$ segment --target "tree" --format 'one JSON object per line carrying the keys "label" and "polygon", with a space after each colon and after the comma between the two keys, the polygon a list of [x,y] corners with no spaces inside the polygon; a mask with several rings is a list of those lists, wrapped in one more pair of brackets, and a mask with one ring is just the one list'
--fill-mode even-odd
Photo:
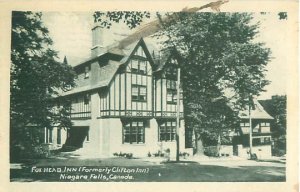
{"label": "tree", "polygon": [[[265,78],[266,66],[270,58],[271,53],[269,49],[264,47],[264,43],[254,43],[255,36],[258,32],[259,25],[251,23],[254,15],[245,13],[197,13],[186,11],[187,12],[166,13],[163,18],[160,14],[157,14],[160,26],[155,28],[160,30],[155,31],[152,24],[148,25],[150,30],[160,33],[156,36],[160,36],[169,37],[164,41],[165,49],[171,50],[176,49],[180,66],[182,72],[181,79],[183,91],[185,118],[186,126],[195,131],[196,138],[200,138],[199,134],[204,130],[211,128],[218,131],[222,127],[228,123],[229,116],[238,117],[234,111],[243,108],[248,102],[246,98],[250,95],[254,96],[258,95],[269,82]],[[230,103],[233,109],[231,114],[217,106],[220,99],[225,103]],[[146,31],[147,27],[136,33],[137,37],[144,34],[149,35]],[[200,106],[195,108],[190,106]]]}
{"label": "tree", "polygon": [[10,101],[10,136],[11,158],[14,158],[21,149],[28,152],[33,152],[34,148],[38,143],[38,135],[32,136],[32,130],[28,126],[36,127],[35,131],[45,127],[50,128],[54,125],[62,127],[70,126],[70,121],[65,111],[68,109],[64,107],[57,111],[52,111],[56,102],[53,99],[57,94],[56,90],[70,86],[74,86],[74,82],[75,74],[70,66],[64,63],[57,62],[57,52],[51,48],[52,42],[48,30],[43,24],[41,19],[42,13],[24,12],[12,12],[11,51],[10,90],[11,94]]}
{"label": "tree", "polygon": [[[245,100],[249,94],[254,95],[258,95],[269,82],[265,78],[266,64],[269,62],[270,50],[264,47],[263,43],[254,43],[255,36],[258,32],[258,24],[251,24],[252,15],[244,13],[178,13],[173,22],[170,22],[165,25],[165,30],[161,31],[161,34],[170,37],[165,43],[166,48],[172,49],[175,45],[180,54],[181,58],[182,79],[184,100],[184,109],[188,127],[195,128],[196,137],[203,129],[208,129],[210,124],[217,119],[219,119],[219,124],[225,124],[225,118],[219,118],[215,115],[221,115],[225,117],[230,114],[219,108],[211,114],[210,110],[214,108],[216,102],[214,98],[219,98],[227,103],[231,103],[233,107],[233,111],[241,108],[247,104]],[[202,107],[199,111],[190,108],[191,104],[196,104]]]}

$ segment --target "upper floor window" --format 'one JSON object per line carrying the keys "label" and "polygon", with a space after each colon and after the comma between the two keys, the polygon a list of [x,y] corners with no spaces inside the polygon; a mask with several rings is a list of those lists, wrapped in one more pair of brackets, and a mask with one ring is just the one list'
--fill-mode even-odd
{"label": "upper floor window", "polygon": [[250,126],[249,122],[243,122],[239,124],[241,125],[239,126],[244,127],[249,127]]}
{"label": "upper floor window", "polygon": [[84,79],[89,78],[90,73],[89,75],[90,72],[90,68],[91,67],[87,66],[85,68],[85,73],[84,78],[86,78]]}
{"label": "upper floor window", "polygon": [[177,102],[177,96],[176,81],[168,80],[167,81],[167,103],[170,104],[176,104]]}
{"label": "upper floor window", "polygon": [[264,122],[260,123],[260,126],[263,127],[269,127],[270,125],[271,124],[267,122]]}
{"label": "upper floor window", "polygon": [[132,101],[141,101],[145,102],[147,99],[147,87],[144,85],[132,85]]}
{"label": "upper floor window", "polygon": [[168,63],[166,66],[165,73],[166,78],[169,79],[176,80],[177,78],[177,70],[178,70],[176,65],[172,63]]}
{"label": "upper floor window", "polygon": [[133,59],[131,62],[131,72],[137,74],[143,74],[143,75],[147,73],[146,68],[146,61],[139,60]]}

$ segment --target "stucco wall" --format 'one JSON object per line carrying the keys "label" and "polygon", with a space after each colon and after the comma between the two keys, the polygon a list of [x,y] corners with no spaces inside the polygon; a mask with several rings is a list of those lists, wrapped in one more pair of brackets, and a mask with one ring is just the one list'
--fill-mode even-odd
{"label": "stucco wall", "polygon": [[[100,136],[101,154],[105,156],[113,156],[113,153],[132,153],[136,157],[146,157],[149,151],[151,154],[159,152],[159,150],[163,152],[169,148],[171,153],[171,156],[175,156],[176,152],[176,141],[168,142],[158,142],[158,125],[155,119],[151,119],[146,125],[145,130],[145,143],[141,144],[134,144],[122,143],[123,136],[122,133],[122,129],[123,129],[121,120],[118,118],[108,118],[106,119],[98,119],[100,123]],[[182,121],[179,133],[180,139],[180,152],[189,152],[191,156],[192,149],[185,149],[184,132],[184,125],[183,121]]]}

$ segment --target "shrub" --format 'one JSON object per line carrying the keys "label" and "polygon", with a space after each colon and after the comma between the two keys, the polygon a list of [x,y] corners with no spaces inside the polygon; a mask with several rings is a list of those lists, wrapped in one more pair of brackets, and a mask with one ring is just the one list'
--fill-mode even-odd
{"label": "shrub", "polygon": [[131,159],[133,156],[133,154],[131,153],[126,153],[125,156],[126,158]]}
{"label": "shrub", "polygon": [[113,152],[113,155],[119,157],[123,157],[131,159],[133,156],[133,154],[132,153],[128,153],[118,152],[120,153],[115,152],[114,154]]}
{"label": "shrub", "polygon": [[150,152],[148,152],[147,156],[150,157],[152,156]]}
{"label": "shrub", "polygon": [[112,154],[114,155],[112,156],[116,156],[120,155],[116,152]]}
{"label": "shrub", "polygon": [[213,157],[218,157],[219,155],[219,151],[217,146],[208,146],[210,147],[205,147],[204,149],[204,153],[206,156]]}
{"label": "shrub", "polygon": [[286,150],[285,149],[281,149],[275,148],[273,149],[272,150],[272,155],[275,156],[280,157],[286,154]]}
{"label": "shrub", "polygon": [[46,145],[37,145],[39,146],[35,146],[33,150],[33,157],[36,158],[46,158],[50,156],[50,151],[48,146]]}

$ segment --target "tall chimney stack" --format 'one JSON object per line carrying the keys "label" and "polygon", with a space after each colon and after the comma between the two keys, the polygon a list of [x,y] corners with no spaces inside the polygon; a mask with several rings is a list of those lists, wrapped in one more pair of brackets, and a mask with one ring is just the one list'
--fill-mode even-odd
{"label": "tall chimney stack", "polygon": [[104,49],[103,28],[99,23],[96,23],[94,27],[92,29],[92,41],[91,56],[94,57],[104,52]]}

